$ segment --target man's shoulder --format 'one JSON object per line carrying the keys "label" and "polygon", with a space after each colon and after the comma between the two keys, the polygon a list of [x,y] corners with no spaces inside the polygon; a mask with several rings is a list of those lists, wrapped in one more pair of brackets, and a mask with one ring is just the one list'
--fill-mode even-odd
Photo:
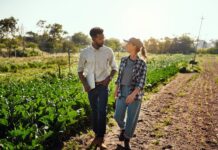
{"label": "man's shoulder", "polygon": [[88,46],[80,50],[80,53],[84,53],[82,54],[87,53],[91,50],[91,46]]}
{"label": "man's shoulder", "polygon": [[88,46],[82,49],[80,50],[83,51],[89,51],[91,48],[91,46]]}
{"label": "man's shoulder", "polygon": [[107,46],[103,45],[103,49],[109,52],[113,52],[112,48],[111,48]]}

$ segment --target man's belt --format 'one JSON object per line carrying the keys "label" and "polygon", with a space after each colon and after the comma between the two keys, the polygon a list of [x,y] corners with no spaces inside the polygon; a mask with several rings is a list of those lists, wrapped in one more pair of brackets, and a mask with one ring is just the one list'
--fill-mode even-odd
{"label": "man's belt", "polygon": [[101,82],[95,82],[95,85],[99,85],[103,84],[103,81],[99,81]]}

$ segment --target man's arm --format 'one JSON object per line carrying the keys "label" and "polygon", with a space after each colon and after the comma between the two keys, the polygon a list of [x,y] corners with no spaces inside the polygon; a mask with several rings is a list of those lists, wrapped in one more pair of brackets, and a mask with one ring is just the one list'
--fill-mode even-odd
{"label": "man's arm", "polygon": [[108,86],[110,82],[113,78],[117,71],[116,70],[112,70],[110,74],[102,83],[104,86]]}
{"label": "man's arm", "polygon": [[78,64],[78,74],[79,78],[81,81],[83,85],[83,87],[84,87],[86,92],[90,91],[91,89],[88,83],[86,78],[83,74],[84,68],[86,61],[86,59],[84,55],[84,51],[81,51]]}
{"label": "man's arm", "polygon": [[104,80],[103,85],[108,86],[110,82],[118,70],[118,69],[115,59],[113,50],[111,48],[111,54],[109,62],[110,62],[111,70],[112,68],[110,75]]}
{"label": "man's arm", "polygon": [[86,79],[83,74],[83,72],[78,72],[79,77],[84,87],[86,92],[89,92],[91,89]]}
{"label": "man's arm", "polygon": [[110,80],[112,80],[112,78],[113,78],[117,71],[118,70],[112,70],[110,74]]}

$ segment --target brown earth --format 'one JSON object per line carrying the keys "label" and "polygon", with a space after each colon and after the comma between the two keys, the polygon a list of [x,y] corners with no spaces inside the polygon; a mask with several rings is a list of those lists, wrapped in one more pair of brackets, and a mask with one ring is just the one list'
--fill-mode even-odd
{"label": "brown earth", "polygon": [[[218,58],[214,56],[208,56],[206,57],[200,58],[200,65],[202,69],[201,73],[178,74],[171,82],[161,88],[160,91],[153,95],[151,97],[148,101],[143,102],[135,134],[131,141],[132,149],[135,150],[158,150],[162,149],[185,150],[218,150]],[[86,149],[93,138],[93,133],[88,133],[77,137],[73,137],[68,141],[64,143],[64,149]],[[116,124],[115,126],[108,128],[105,142],[109,150],[119,149],[123,149],[123,142],[118,141],[119,129]]]}

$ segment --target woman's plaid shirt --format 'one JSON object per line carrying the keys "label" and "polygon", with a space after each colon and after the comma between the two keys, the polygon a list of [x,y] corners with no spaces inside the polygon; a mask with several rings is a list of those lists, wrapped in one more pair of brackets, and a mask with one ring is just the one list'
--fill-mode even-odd
{"label": "woman's plaid shirt", "polygon": [[[133,74],[131,84],[131,88],[130,93],[134,91],[135,88],[139,88],[140,90],[140,92],[136,95],[135,100],[141,100],[143,98],[144,92],[144,87],[146,79],[147,66],[146,65],[145,61],[137,57],[137,58],[134,64],[133,70]],[[118,100],[121,96],[121,90],[120,90],[122,74],[125,67],[127,63],[127,61],[129,57],[125,57],[121,58],[118,75],[117,79],[115,83],[117,84],[118,88]]]}

